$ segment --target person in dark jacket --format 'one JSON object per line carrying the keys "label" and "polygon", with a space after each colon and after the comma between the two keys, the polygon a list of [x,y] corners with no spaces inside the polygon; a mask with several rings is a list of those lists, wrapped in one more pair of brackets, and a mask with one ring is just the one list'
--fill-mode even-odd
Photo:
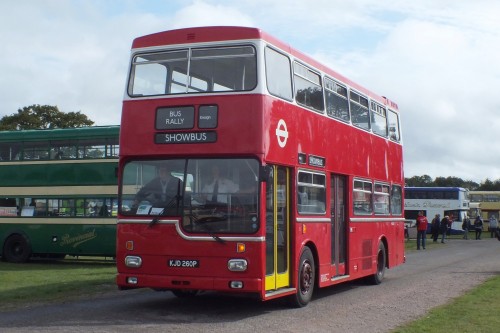
{"label": "person in dark jacket", "polygon": [[149,182],[137,192],[133,206],[137,206],[141,201],[145,200],[156,207],[163,207],[169,209],[173,207],[178,207],[183,187],[183,182],[179,178],[172,176],[172,172],[169,167],[162,165],[157,169],[157,177]]}
{"label": "person in dark jacket", "polygon": [[448,228],[449,222],[449,216],[446,216],[441,220],[440,225],[440,231],[442,236],[441,241],[441,243],[445,243],[446,236]]}
{"label": "person in dark jacket", "polygon": [[468,234],[470,227],[470,220],[468,216],[465,216],[462,225],[462,229],[464,232],[464,234],[463,239],[469,240],[468,239]]}
{"label": "person in dark jacket", "polygon": [[481,235],[483,228],[483,222],[480,216],[478,215],[475,220],[474,224],[475,234],[476,236],[476,240],[480,240],[481,239]]}
{"label": "person in dark jacket", "polygon": [[431,229],[433,242],[437,242],[438,236],[439,238],[440,224],[440,214],[436,214],[434,218],[431,223]]}

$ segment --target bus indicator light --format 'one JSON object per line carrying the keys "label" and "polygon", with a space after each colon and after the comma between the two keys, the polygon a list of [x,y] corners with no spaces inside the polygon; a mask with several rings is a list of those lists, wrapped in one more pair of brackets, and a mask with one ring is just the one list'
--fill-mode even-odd
{"label": "bus indicator light", "polygon": [[307,233],[307,228],[306,224],[302,224],[302,233],[305,234]]}
{"label": "bus indicator light", "polygon": [[126,241],[126,246],[125,246],[128,251],[133,251],[134,249],[134,242],[132,241]]}
{"label": "bus indicator light", "polygon": [[244,243],[237,243],[237,253],[244,253],[246,251],[246,247]]}

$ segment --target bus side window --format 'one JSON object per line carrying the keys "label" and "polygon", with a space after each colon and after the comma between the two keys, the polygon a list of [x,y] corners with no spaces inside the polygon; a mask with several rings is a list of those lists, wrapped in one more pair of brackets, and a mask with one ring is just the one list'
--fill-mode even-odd
{"label": "bus side window", "polygon": [[326,213],[326,177],[322,174],[304,171],[299,171],[298,175],[297,196],[297,212],[304,214],[322,214]]}

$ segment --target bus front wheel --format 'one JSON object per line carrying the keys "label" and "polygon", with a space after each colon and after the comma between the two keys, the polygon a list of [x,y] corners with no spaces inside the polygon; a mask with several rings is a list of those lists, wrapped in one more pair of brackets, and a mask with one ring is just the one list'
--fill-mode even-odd
{"label": "bus front wheel", "polygon": [[315,285],[315,265],[314,258],[311,251],[309,247],[305,247],[303,250],[299,260],[297,274],[298,272],[298,281],[297,290],[296,294],[292,295],[290,300],[292,305],[296,307],[303,307],[307,305],[310,301],[312,297]]}
{"label": "bus front wheel", "polygon": [[8,237],[4,244],[3,255],[6,261],[14,263],[18,263],[27,262],[31,255],[31,249],[28,241],[23,235],[15,234]]}

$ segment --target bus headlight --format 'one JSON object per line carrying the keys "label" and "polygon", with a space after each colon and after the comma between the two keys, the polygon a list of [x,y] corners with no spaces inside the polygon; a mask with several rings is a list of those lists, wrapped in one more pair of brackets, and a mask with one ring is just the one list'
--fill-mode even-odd
{"label": "bus headlight", "polygon": [[228,262],[228,270],[231,271],[237,271],[239,272],[246,271],[247,267],[247,261],[244,259],[230,259]]}
{"label": "bus headlight", "polygon": [[126,257],[125,258],[125,266],[132,268],[138,268],[142,266],[142,261],[141,257],[135,256],[128,256]]}

